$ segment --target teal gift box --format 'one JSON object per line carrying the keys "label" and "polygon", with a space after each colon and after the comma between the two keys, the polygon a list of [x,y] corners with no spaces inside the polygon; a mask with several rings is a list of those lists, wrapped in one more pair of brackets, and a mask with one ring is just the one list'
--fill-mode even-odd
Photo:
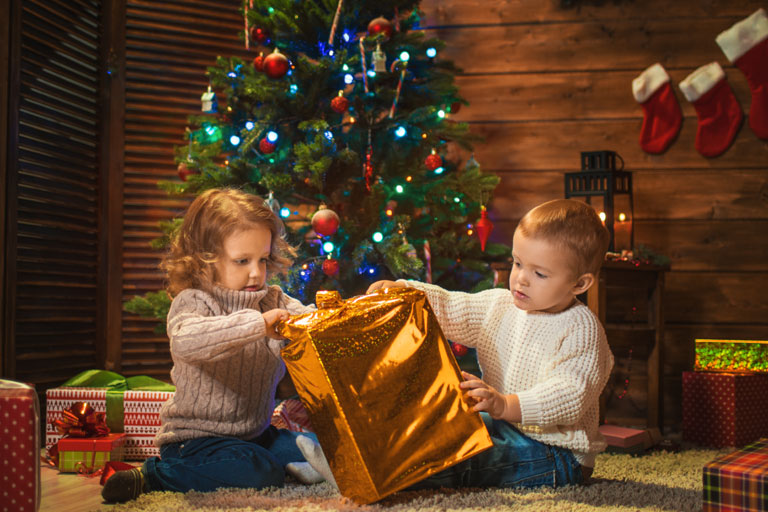
{"label": "teal gift box", "polygon": [[104,370],[88,370],[73,377],[59,387],[50,389],[46,393],[46,448],[51,449],[62,437],[53,425],[55,421],[61,419],[64,411],[76,402],[87,402],[96,412],[105,414],[107,425],[111,433],[125,433],[124,460],[143,460],[150,456],[156,456],[160,454],[154,446],[154,436],[160,426],[159,413],[163,403],[174,394],[175,386],[147,376],[136,376],[126,378],[119,374]]}

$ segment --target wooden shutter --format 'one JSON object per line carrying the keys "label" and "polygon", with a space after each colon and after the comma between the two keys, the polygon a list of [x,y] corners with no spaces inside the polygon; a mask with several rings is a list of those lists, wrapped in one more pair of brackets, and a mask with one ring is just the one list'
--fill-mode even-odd
{"label": "wooden shutter", "polygon": [[8,217],[6,240],[5,328],[6,372],[17,380],[39,384],[43,387],[59,383],[81,370],[98,367],[101,347],[98,341],[98,271],[99,267],[98,200],[98,156],[99,108],[98,101],[100,0],[18,0],[12,3],[9,130],[9,155],[5,195]]}
{"label": "wooden shutter", "polygon": [[[173,149],[175,145],[182,144],[188,116],[200,113],[200,96],[207,87],[206,68],[214,64],[217,56],[248,56],[238,33],[244,27],[240,0],[128,0],[126,22],[126,91],[125,134],[123,293],[124,300],[163,288],[163,280],[158,268],[161,254],[150,247],[150,241],[162,235],[157,222],[178,216],[188,204],[188,200],[170,198],[157,187],[158,180],[178,180]],[[171,363],[167,336],[153,333],[157,321],[143,319],[126,312],[122,320],[122,363],[120,371],[125,375],[145,374],[168,380]]]}

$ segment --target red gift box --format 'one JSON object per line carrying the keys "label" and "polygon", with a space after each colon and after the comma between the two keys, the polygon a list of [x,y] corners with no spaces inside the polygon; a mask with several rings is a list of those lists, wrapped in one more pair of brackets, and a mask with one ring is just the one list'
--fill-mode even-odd
{"label": "red gift box", "polygon": [[740,447],[768,435],[768,374],[707,373],[703,372],[683,372],[683,439],[702,445],[716,447],[736,446]]}
{"label": "red gift box", "polygon": [[703,471],[703,512],[768,511],[768,437],[732,453],[720,457],[705,465]]}
{"label": "red gift box", "polygon": [[58,443],[58,467],[61,472],[76,472],[90,474],[104,467],[108,461],[121,461],[123,457],[123,449],[127,436],[123,433],[111,433],[104,436],[94,437],[76,437],[62,438]]}
{"label": "red gift box", "polygon": [[39,510],[40,500],[40,416],[37,394],[32,387],[17,382],[0,379],[0,461],[4,461],[0,468],[0,480],[3,489],[2,502],[8,509],[18,512],[33,512]]}

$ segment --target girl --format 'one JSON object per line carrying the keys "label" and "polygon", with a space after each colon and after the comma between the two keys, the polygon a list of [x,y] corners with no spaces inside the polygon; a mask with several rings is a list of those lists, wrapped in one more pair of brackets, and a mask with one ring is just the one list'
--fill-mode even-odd
{"label": "girl", "polygon": [[279,354],[283,344],[274,329],[278,321],[313,309],[288,296],[277,286],[266,286],[267,274],[286,268],[296,251],[283,239],[283,224],[261,198],[234,189],[211,189],[201,194],[192,202],[161,266],[167,273],[169,291],[174,297],[166,321],[174,365],[171,374],[177,392],[160,409],[161,427],[155,439],[162,456],[148,459],[141,468],[117,472],[105,484],[101,495],[108,502],[121,502],[133,499],[143,492],[158,490],[185,492],[189,490],[212,491],[222,487],[242,487],[259,488],[284,485],[285,469],[302,482],[310,483],[323,480],[306,462],[296,444],[295,433],[272,427],[270,423],[278,383],[286,371]]}

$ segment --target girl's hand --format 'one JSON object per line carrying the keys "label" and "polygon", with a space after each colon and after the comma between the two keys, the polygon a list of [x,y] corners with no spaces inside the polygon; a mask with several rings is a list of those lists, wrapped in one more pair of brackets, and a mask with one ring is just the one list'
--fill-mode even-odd
{"label": "girl's hand", "polygon": [[370,285],[366,292],[368,294],[380,289],[385,288],[402,287],[406,287],[406,284],[393,281],[389,280],[380,280]]}
{"label": "girl's hand", "polygon": [[290,316],[290,313],[286,310],[280,309],[274,309],[261,313],[265,323],[265,335],[271,338],[281,340],[286,339],[274,330],[276,325],[279,321],[287,320]]}
{"label": "girl's hand", "polygon": [[462,389],[468,389],[466,395],[475,402],[473,409],[475,411],[486,411],[493,419],[500,419],[511,422],[520,422],[520,417],[519,402],[516,395],[504,395],[486,383],[478,377],[466,372],[462,371],[462,375],[465,380],[459,384]]}

